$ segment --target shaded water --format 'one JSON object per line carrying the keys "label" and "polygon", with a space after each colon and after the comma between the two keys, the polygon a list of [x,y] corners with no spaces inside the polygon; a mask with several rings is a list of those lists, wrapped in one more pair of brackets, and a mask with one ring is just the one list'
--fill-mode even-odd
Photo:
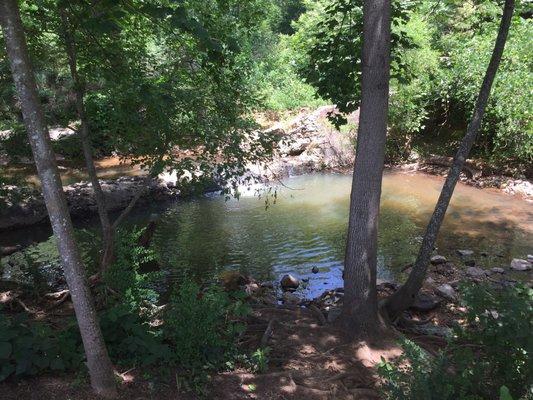
{"label": "shaded water", "polygon": [[[320,294],[324,290],[342,285],[342,266],[348,215],[348,207],[351,177],[337,174],[314,174],[290,178],[284,181],[285,186],[278,185],[275,197],[264,192],[259,197],[254,190],[245,191],[239,199],[225,200],[222,196],[214,195],[166,204],[144,205],[130,217],[128,224],[144,225],[151,213],[161,214],[160,222],[154,238],[154,245],[160,261],[172,278],[178,280],[186,274],[201,280],[210,280],[224,270],[239,270],[260,280],[278,281],[283,274],[290,273],[309,280],[303,289],[303,294],[310,297]],[[452,200],[438,242],[438,253],[446,256],[460,265],[461,261],[455,254],[457,249],[474,249],[476,262],[484,267],[507,266],[513,257],[524,257],[532,252],[533,204],[495,191],[476,189],[459,183]],[[401,267],[414,260],[423,231],[435,204],[443,181],[441,178],[419,174],[386,173],[384,177],[380,223],[378,278],[402,280]],[[8,241],[44,240],[50,236],[48,228],[30,229],[9,233]],[[38,246],[44,252],[53,251],[52,239]],[[97,218],[80,225],[97,230]],[[313,274],[310,269],[315,266],[319,268],[319,273]]]}
{"label": "shaded water", "polygon": [[[209,278],[226,269],[236,269],[262,280],[277,280],[286,272],[310,280],[303,292],[309,296],[317,295],[327,288],[342,286],[342,265],[348,216],[348,207],[351,177],[345,175],[317,174],[286,179],[285,184],[293,189],[278,187],[277,198],[268,197],[270,205],[265,208],[265,196],[260,198],[251,191],[247,192],[239,199],[226,201],[218,196],[202,198],[174,205],[164,212],[154,242],[162,262],[177,276],[187,273],[202,279]],[[533,229],[533,204],[498,193],[459,185],[449,209],[438,243],[439,253],[454,259],[456,249],[473,249],[478,263],[485,267],[508,265],[512,257],[523,257],[532,250],[531,234]],[[414,259],[424,227],[432,211],[442,184],[441,178],[418,174],[412,175],[389,173],[384,176],[381,214],[378,277],[382,279],[401,279],[398,273],[402,266]],[[313,265],[319,268],[318,275],[311,272]]]}

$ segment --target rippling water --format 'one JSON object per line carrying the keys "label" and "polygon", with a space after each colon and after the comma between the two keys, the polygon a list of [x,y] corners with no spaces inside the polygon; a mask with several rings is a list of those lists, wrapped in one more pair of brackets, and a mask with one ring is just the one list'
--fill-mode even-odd
{"label": "rippling water", "polygon": [[[173,280],[178,280],[186,274],[200,280],[211,280],[224,270],[239,270],[260,280],[278,281],[283,274],[290,273],[309,281],[301,291],[304,296],[316,296],[326,289],[342,286],[341,279],[351,180],[350,176],[334,174],[317,174],[290,178],[268,192],[264,191],[244,190],[239,200],[213,195],[167,204],[146,204],[130,215],[127,224],[144,226],[152,212],[161,216],[154,240],[154,245],[160,261]],[[511,259],[533,253],[533,204],[495,191],[477,189],[459,184],[452,200],[438,242],[438,252],[461,264],[454,252],[458,249],[472,249],[479,264],[485,267],[508,266]],[[401,267],[414,260],[423,231],[433,209],[443,181],[439,178],[420,174],[387,173],[384,177],[379,234],[378,278],[402,280]],[[45,264],[58,255],[48,227],[33,227],[1,236],[0,244],[29,243],[34,240],[44,242],[29,249]],[[97,230],[98,219],[94,218],[77,226]],[[315,265],[320,271],[316,274],[310,272]],[[83,247],[89,247],[80,236]]]}
{"label": "rippling water", "polygon": [[[342,286],[341,274],[348,215],[348,206],[351,176],[330,174],[318,174],[290,178],[277,188],[276,196],[246,192],[238,199],[227,200],[218,196],[211,196],[175,204],[164,212],[154,242],[162,263],[177,279],[186,273],[200,279],[210,279],[223,270],[231,269],[238,270],[262,280],[278,280],[281,275],[290,273],[310,281],[303,290],[306,296],[315,296],[327,288]],[[512,257],[523,257],[532,250],[533,205],[503,194],[459,185],[450,206],[439,240],[439,253],[454,259],[456,249],[473,249],[478,262],[487,267],[507,265]],[[398,272],[401,267],[414,259],[424,227],[432,211],[442,184],[442,179],[419,174],[413,175],[390,173],[384,177],[380,226],[378,279],[401,279]],[[318,275],[311,272],[313,265],[319,268]]]}

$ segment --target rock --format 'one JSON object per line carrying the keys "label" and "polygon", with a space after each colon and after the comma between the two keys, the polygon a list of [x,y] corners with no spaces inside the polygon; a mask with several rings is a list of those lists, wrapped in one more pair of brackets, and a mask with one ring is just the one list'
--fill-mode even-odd
{"label": "rock", "polygon": [[260,290],[260,286],[256,283],[252,282],[245,285],[244,288],[245,293],[249,296],[253,296],[255,294]]}
{"label": "rock", "polygon": [[451,285],[447,284],[443,284],[438,286],[435,290],[436,294],[446,299],[451,301],[455,301],[457,297],[456,291],[455,291]]}
{"label": "rock", "polygon": [[436,265],[443,264],[447,262],[447,260],[444,256],[438,255],[434,255],[436,256],[432,256],[430,260],[431,264]]}
{"label": "rock", "polygon": [[440,264],[435,267],[435,272],[441,275],[445,276],[449,276],[453,275],[455,268],[455,267],[452,263],[446,262],[447,263]]}
{"label": "rock", "polygon": [[529,254],[528,253],[527,258],[528,261],[533,263],[533,255]]}
{"label": "rock", "polygon": [[281,283],[281,287],[285,290],[290,289],[296,289],[299,287],[300,283],[298,279],[292,275],[291,274],[287,274],[282,277],[282,278],[280,282]]}
{"label": "rock", "polygon": [[479,278],[484,278],[486,275],[486,271],[480,268],[476,267],[470,267],[466,269],[466,275],[472,278],[481,279]]}
{"label": "rock", "polygon": [[462,257],[468,257],[473,255],[474,253],[474,251],[468,249],[465,249],[461,250],[457,250],[458,255],[460,255]]}
{"label": "rock", "polygon": [[429,278],[426,278],[425,283],[430,286],[434,285],[436,281],[431,277],[427,277]]}
{"label": "rock", "polygon": [[284,304],[294,305],[298,305],[301,301],[301,300],[298,296],[293,293],[289,292],[284,292],[282,298]]}
{"label": "rock", "polygon": [[503,268],[495,267],[491,269],[491,271],[492,273],[503,274],[505,273],[505,270]]}
{"label": "rock", "polygon": [[21,250],[22,247],[18,245],[16,246],[0,246],[0,256],[8,256],[20,250]]}
{"label": "rock", "polygon": [[468,259],[470,260],[465,260],[464,263],[466,266],[473,267],[476,265],[476,261],[472,259]]}
{"label": "rock", "polygon": [[342,311],[342,308],[340,307],[331,307],[327,314],[327,322],[329,323],[333,323],[340,315]]}
{"label": "rock", "polygon": [[273,289],[274,288],[274,284],[271,282],[269,281],[265,281],[267,282],[262,282],[260,286],[263,288]]}
{"label": "rock", "polygon": [[313,274],[317,274],[319,272],[319,268],[317,266],[313,266],[312,268],[312,272]]}
{"label": "rock", "polygon": [[425,312],[430,311],[438,307],[441,301],[437,297],[427,294],[423,293],[419,293],[410,309],[416,311]]}
{"label": "rock", "polygon": [[510,268],[517,271],[527,271],[531,270],[532,266],[532,263],[527,260],[521,259],[513,259],[510,264]]}

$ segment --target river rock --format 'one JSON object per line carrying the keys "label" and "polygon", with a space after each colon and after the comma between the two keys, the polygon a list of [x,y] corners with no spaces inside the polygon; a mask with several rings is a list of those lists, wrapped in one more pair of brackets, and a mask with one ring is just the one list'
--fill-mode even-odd
{"label": "river rock", "polygon": [[533,255],[529,254],[527,256],[527,260],[532,263],[533,263]]}
{"label": "river rock", "polygon": [[291,274],[287,274],[282,277],[282,278],[280,282],[281,283],[281,287],[285,290],[292,289],[296,289],[299,287],[300,283],[298,279],[292,275]]}
{"label": "river rock", "polygon": [[0,256],[8,256],[20,250],[23,247],[16,245],[18,246],[0,246]]}
{"label": "river rock", "polygon": [[313,266],[312,268],[312,272],[313,274],[317,274],[319,272],[319,268],[317,266]]}
{"label": "river rock", "polygon": [[327,321],[328,323],[332,323],[341,315],[342,309],[341,307],[331,307],[328,312],[327,315]]}
{"label": "river rock", "polygon": [[301,300],[296,294],[289,292],[284,292],[282,296],[282,299],[284,304],[293,305],[298,305],[301,301]]}
{"label": "river rock", "polygon": [[491,272],[497,274],[504,274],[505,272],[506,271],[502,268],[498,267],[493,267],[492,269],[491,267]]}
{"label": "river rock", "polygon": [[466,275],[472,278],[479,279],[484,278],[486,275],[486,271],[480,268],[476,267],[470,267],[466,269]]}
{"label": "river rock", "polygon": [[436,265],[443,264],[447,262],[447,260],[444,256],[438,255],[433,255],[430,260],[431,264]]}
{"label": "river rock", "polygon": [[459,249],[461,250],[457,250],[458,255],[462,256],[463,257],[468,257],[473,255],[474,253],[474,251],[467,249]]}
{"label": "river rock", "polygon": [[517,271],[527,271],[531,270],[532,266],[531,265],[532,263],[527,260],[521,259],[513,259],[510,264],[510,268]]}
{"label": "river rock", "polygon": [[419,293],[410,309],[415,311],[426,312],[430,311],[438,307],[441,301],[437,297],[427,294],[423,293]]}
{"label": "river rock", "polygon": [[457,297],[456,291],[455,291],[451,285],[447,284],[443,284],[436,287],[435,292],[440,296],[446,299],[451,301],[455,301]]}

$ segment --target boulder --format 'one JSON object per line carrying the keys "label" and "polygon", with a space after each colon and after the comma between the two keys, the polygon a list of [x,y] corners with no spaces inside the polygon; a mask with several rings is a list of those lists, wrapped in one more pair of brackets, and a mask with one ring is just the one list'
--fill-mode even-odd
{"label": "boulder", "polygon": [[299,287],[300,283],[300,282],[297,278],[290,274],[287,274],[282,277],[280,283],[283,290],[293,289],[297,289]]}
{"label": "boulder", "polygon": [[415,311],[426,312],[430,311],[438,307],[441,301],[437,297],[424,293],[419,293],[410,309]]}
{"label": "boulder", "polygon": [[435,290],[436,294],[446,299],[451,301],[455,301],[457,297],[456,291],[454,289],[451,285],[447,284],[443,284],[438,286]]}
{"label": "boulder", "polygon": [[485,277],[486,275],[486,271],[480,268],[476,267],[470,267],[466,269],[466,275],[472,278],[480,279]]}
{"label": "boulder", "polygon": [[521,259],[513,259],[510,264],[510,268],[517,271],[527,271],[531,270],[532,266],[532,263],[527,260]]}
{"label": "boulder", "polygon": [[462,257],[468,257],[473,255],[474,253],[474,251],[467,249],[461,249],[457,250],[458,255],[460,255]]}
{"label": "boulder", "polygon": [[447,262],[447,259],[443,256],[439,255],[435,255],[431,257],[430,261],[432,265],[436,265],[443,264]]}

